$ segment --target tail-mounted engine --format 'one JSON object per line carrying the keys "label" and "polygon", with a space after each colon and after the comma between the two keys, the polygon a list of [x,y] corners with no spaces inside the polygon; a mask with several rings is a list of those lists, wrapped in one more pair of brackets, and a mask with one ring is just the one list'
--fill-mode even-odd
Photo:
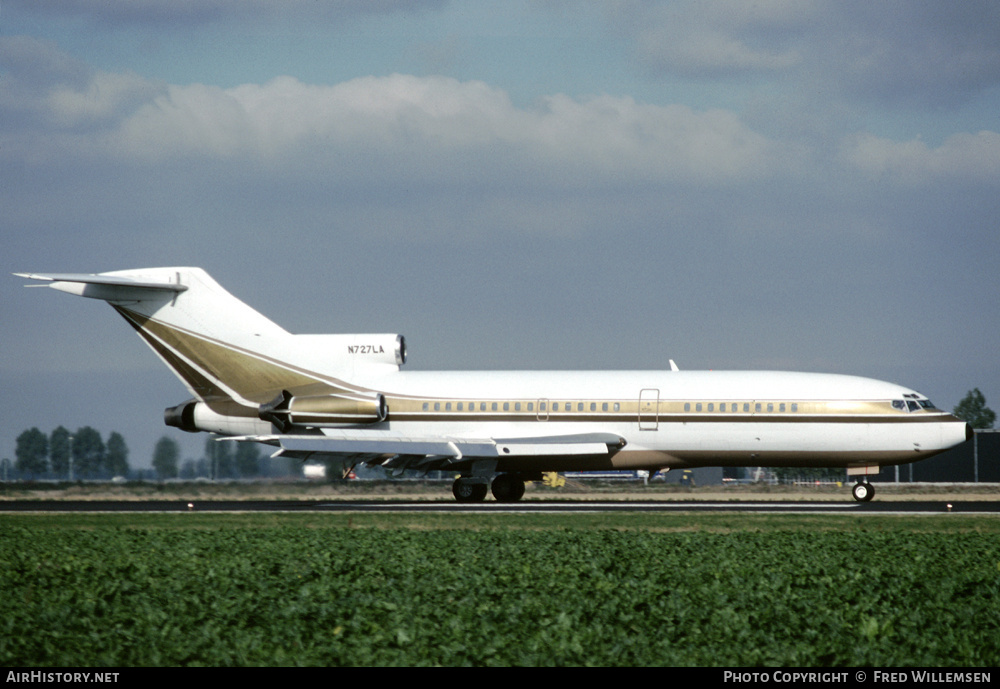
{"label": "tail-mounted engine", "polygon": [[187,432],[193,433],[202,430],[197,427],[195,419],[195,412],[198,401],[192,400],[164,410],[164,421],[167,426],[175,427]]}
{"label": "tail-mounted engine", "polygon": [[270,422],[283,432],[288,432],[293,425],[321,427],[377,423],[385,420],[389,414],[384,396],[378,392],[371,395],[356,394],[295,396],[287,391],[283,391],[274,400],[260,405],[258,415],[260,419]]}

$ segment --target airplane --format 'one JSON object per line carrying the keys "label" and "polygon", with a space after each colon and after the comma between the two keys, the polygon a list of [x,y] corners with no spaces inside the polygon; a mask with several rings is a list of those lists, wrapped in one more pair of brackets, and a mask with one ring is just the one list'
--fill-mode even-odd
{"label": "airplane", "polygon": [[443,470],[457,473],[452,492],[459,502],[482,502],[490,491],[499,503],[521,500],[527,481],[538,481],[547,472],[629,470],[661,471],[709,466],[842,467],[855,481],[852,497],[865,503],[875,495],[868,477],[886,466],[910,463],[940,453],[973,437],[969,424],[935,407],[925,395],[893,383],[839,374],[756,371],[680,371],[671,359],[669,371],[403,371],[407,343],[399,334],[291,334],[229,293],[199,267],[164,267],[89,274],[14,273],[63,292],[109,302],[186,386],[192,398],[164,411],[165,424],[189,432],[208,432],[277,447],[272,456],[324,459],[346,473],[359,464],[380,465],[393,473]]}

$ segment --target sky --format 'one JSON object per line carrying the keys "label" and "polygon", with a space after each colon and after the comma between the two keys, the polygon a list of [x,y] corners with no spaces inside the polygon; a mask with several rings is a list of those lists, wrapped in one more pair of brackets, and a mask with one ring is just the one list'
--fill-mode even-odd
{"label": "sky", "polygon": [[949,411],[974,386],[1000,407],[1000,269],[1000,4],[986,1],[724,0],[488,1],[404,0],[0,0],[0,263],[7,277],[0,279],[0,455],[14,459],[15,437],[26,428],[92,427],[126,436],[132,466],[149,466],[155,440],[166,434],[182,444],[182,456],[199,457],[205,440],[162,425],[162,410],[189,398],[185,389],[107,304],[25,286],[13,272],[93,272],[157,266],[199,265],[237,296],[293,333],[401,332],[408,340],[408,369],[666,369],[775,369],[857,374],[908,385]]}

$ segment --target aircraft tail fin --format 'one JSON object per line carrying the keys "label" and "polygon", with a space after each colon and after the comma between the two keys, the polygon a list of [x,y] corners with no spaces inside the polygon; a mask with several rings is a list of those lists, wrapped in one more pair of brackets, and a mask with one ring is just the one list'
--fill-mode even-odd
{"label": "aircraft tail fin", "polygon": [[49,287],[80,296],[107,301],[135,330],[168,367],[179,377],[196,400],[166,410],[166,424],[188,430],[205,430],[241,434],[267,432],[275,412],[267,405],[279,395],[293,394],[301,398],[288,412],[301,415],[304,402],[318,395],[356,402],[358,395],[368,407],[380,396],[347,381],[361,370],[397,370],[405,360],[405,342],[402,336],[391,334],[367,335],[293,335],[227,292],[201,268],[167,267],[92,274],[47,273],[16,273],[22,277],[47,282]]}
{"label": "aircraft tail fin", "polygon": [[228,400],[252,408],[273,397],[278,390],[317,382],[315,376],[296,374],[292,367],[276,355],[292,335],[229,293],[200,268],[172,267],[119,271],[99,274],[21,273],[16,275],[46,282],[54,289],[76,295],[106,301],[133,326],[141,337],[184,383],[195,397],[201,400]]}

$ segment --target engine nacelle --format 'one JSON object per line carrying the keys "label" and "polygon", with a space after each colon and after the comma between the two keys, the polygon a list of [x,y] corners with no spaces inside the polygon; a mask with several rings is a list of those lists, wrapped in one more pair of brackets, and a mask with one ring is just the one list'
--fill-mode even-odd
{"label": "engine nacelle", "polygon": [[195,407],[199,402],[192,400],[164,410],[164,421],[167,426],[175,427],[186,432],[200,432],[195,423],[194,417]]}
{"label": "engine nacelle", "polygon": [[384,396],[378,392],[372,395],[354,394],[294,396],[287,391],[283,391],[280,395],[270,402],[259,405],[258,415],[260,419],[272,423],[283,432],[287,432],[291,426],[297,425],[319,427],[325,427],[384,422],[388,415],[387,405]]}
{"label": "engine nacelle", "polygon": [[209,432],[224,435],[256,435],[270,432],[270,426],[263,424],[259,418],[253,414],[253,408],[230,402],[215,402],[211,407],[208,403],[196,400],[192,400],[173,407],[164,410],[164,420],[166,425],[188,432]]}

